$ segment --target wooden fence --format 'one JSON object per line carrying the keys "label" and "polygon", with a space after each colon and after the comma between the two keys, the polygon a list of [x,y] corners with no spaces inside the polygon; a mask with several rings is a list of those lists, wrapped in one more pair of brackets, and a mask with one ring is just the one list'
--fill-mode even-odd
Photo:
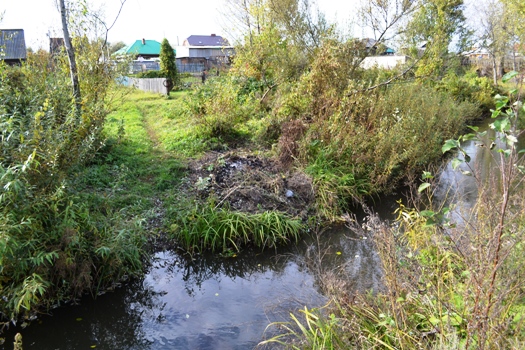
{"label": "wooden fence", "polygon": [[163,94],[167,94],[167,87],[165,86],[166,82],[166,78],[139,78],[123,77],[120,82],[123,86],[132,86],[143,91],[152,92]]}

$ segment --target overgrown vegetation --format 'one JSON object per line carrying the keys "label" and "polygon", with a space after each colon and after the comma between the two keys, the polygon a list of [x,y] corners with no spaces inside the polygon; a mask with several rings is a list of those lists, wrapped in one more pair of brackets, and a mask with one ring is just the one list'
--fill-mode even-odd
{"label": "overgrown vegetation", "polygon": [[[82,36],[75,37],[80,92],[71,93],[66,56],[37,52],[21,67],[0,66],[0,274],[0,318],[9,321],[87,292],[94,294],[141,270],[147,240],[154,245],[157,239],[190,254],[207,250],[229,257],[247,246],[263,249],[298,241],[306,226],[339,220],[355,204],[391,191],[441,160],[445,151],[457,150],[464,155],[452,164],[469,163],[460,141],[474,140],[497,157],[498,173],[484,180],[477,176],[479,201],[472,212],[463,213],[462,225],[447,221],[450,208],[412,209],[401,205],[395,225],[387,225],[371,215],[366,227],[372,233],[384,266],[384,290],[364,295],[348,295],[341,280],[336,287],[319,283],[334,295],[334,306],[329,312],[303,309],[304,322],[292,315],[293,325],[283,325],[289,333],[272,340],[302,348],[520,348],[523,344],[523,238],[522,161],[516,147],[522,107],[515,90],[496,100],[493,127],[499,134],[488,141],[478,131],[456,138],[471,123],[495,106],[491,97],[497,92],[488,80],[460,66],[458,57],[447,51],[454,34],[464,34],[462,1],[424,0],[411,2],[375,1],[365,14],[380,40],[371,46],[368,41],[340,36],[321,14],[313,15],[308,1],[244,1],[237,16],[244,27],[245,40],[237,47],[232,69],[170,99],[117,88],[113,85],[119,69],[103,59],[103,42]],[[394,27],[397,33],[411,33],[413,59],[392,69],[363,69],[364,58],[386,47],[385,34]],[[148,74],[166,76],[179,83],[170,45],[163,41],[162,71]],[[414,47],[417,40],[430,41],[424,53]],[[432,186],[425,182],[419,191],[426,194]],[[384,24],[372,19],[385,12]],[[418,205],[434,203],[432,194]],[[477,168],[462,171],[476,177]],[[431,181],[432,175],[424,171],[424,181]],[[391,18],[387,10],[396,8]]]}
{"label": "overgrown vegetation", "polygon": [[[523,257],[524,219],[522,190],[524,174],[522,151],[518,148],[517,137],[521,132],[515,127],[525,114],[523,103],[516,101],[518,90],[512,90],[509,97],[496,96],[496,108],[492,114],[493,122],[490,126],[495,132],[491,136],[472,127],[474,132],[445,142],[441,151],[459,151],[459,156],[452,161],[454,167],[477,180],[477,201],[473,208],[449,208],[436,201],[431,190],[433,175],[425,172],[418,192],[428,195],[424,203],[432,202],[436,208],[430,211],[426,203],[420,211],[400,205],[396,224],[390,226],[371,213],[366,223],[362,227],[355,221],[350,222],[350,228],[362,235],[371,235],[382,262],[384,289],[370,294],[349,294],[341,287],[345,281],[320,276],[326,290],[331,292],[334,299],[330,317],[319,310],[305,310],[305,322],[294,316],[287,326],[288,332],[269,341],[278,342],[288,336],[287,344],[300,344],[295,348],[324,348],[321,344],[331,344],[329,348],[385,348],[389,349],[412,348],[445,349],[454,348],[465,349],[522,348],[525,342],[523,306]],[[473,140],[493,158],[494,168],[488,173],[484,169],[475,167],[462,147],[462,141]],[[515,72],[504,77],[504,81],[516,76]]]}
{"label": "overgrown vegetation", "polygon": [[72,100],[68,80],[69,71],[64,56],[52,57],[42,51],[30,56],[27,63],[21,67],[0,67],[1,79],[0,97],[1,101],[0,126],[0,294],[3,300],[0,312],[3,319],[14,319],[20,314],[27,315],[43,304],[48,306],[55,302],[77,296],[89,290],[93,292],[110,286],[124,276],[140,271],[143,239],[139,234],[140,223],[127,220],[118,215],[107,216],[79,198],[72,183],[72,176],[77,168],[93,160],[93,155],[105,144],[102,131],[111,97],[109,90],[116,72],[110,73],[109,62],[97,61],[99,46],[86,40],[79,44],[77,55],[84,63],[78,65],[82,95],[82,114],[78,115]]}

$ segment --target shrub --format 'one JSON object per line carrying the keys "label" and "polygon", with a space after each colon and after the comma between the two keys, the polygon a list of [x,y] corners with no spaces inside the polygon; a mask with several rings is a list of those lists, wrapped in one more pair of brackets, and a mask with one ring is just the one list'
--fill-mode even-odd
{"label": "shrub", "polygon": [[459,76],[453,72],[447,73],[443,79],[437,84],[436,88],[440,91],[445,91],[451,95],[458,102],[468,101],[479,106],[483,112],[487,112],[494,106],[493,97],[497,91],[489,78],[483,77],[478,77],[476,72],[471,70],[463,76]]}
{"label": "shrub", "polygon": [[165,78],[166,76],[166,75],[163,71],[159,71],[151,70],[149,71],[143,72],[136,74],[137,78]]}
{"label": "shrub", "polygon": [[90,161],[103,144],[102,126],[109,110],[110,90],[117,72],[111,64],[100,60],[100,47],[84,38],[76,39],[78,64],[82,95],[82,114],[78,116],[72,102],[66,56],[52,56],[42,52],[31,55],[22,67],[0,66],[0,298],[8,301],[0,305],[0,319],[11,319],[34,312],[41,306],[47,306],[57,301],[76,297],[85,291],[108,287],[124,275],[139,271],[141,264],[140,247],[144,243],[135,224],[121,225],[121,231],[115,233],[102,214],[92,211],[73,194],[69,187],[69,180],[74,169]]}

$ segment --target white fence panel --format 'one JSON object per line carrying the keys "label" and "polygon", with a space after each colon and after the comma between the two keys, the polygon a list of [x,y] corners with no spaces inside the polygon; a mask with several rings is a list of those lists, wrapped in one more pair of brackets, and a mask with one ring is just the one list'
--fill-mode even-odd
{"label": "white fence panel", "polygon": [[145,91],[158,93],[165,94],[167,93],[167,89],[165,85],[166,78],[129,78],[129,86],[133,86],[141,90]]}

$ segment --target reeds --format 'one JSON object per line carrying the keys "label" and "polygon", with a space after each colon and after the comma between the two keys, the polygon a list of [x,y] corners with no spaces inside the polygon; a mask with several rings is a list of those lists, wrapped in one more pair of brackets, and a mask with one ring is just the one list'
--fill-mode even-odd
{"label": "reeds", "polygon": [[281,212],[266,212],[253,214],[240,212],[211,206],[197,207],[191,212],[178,217],[177,225],[173,225],[175,238],[187,251],[201,251],[209,249],[214,252],[240,251],[243,246],[250,245],[262,248],[271,248],[294,241],[298,241],[301,232],[304,227],[300,220],[291,218]]}

